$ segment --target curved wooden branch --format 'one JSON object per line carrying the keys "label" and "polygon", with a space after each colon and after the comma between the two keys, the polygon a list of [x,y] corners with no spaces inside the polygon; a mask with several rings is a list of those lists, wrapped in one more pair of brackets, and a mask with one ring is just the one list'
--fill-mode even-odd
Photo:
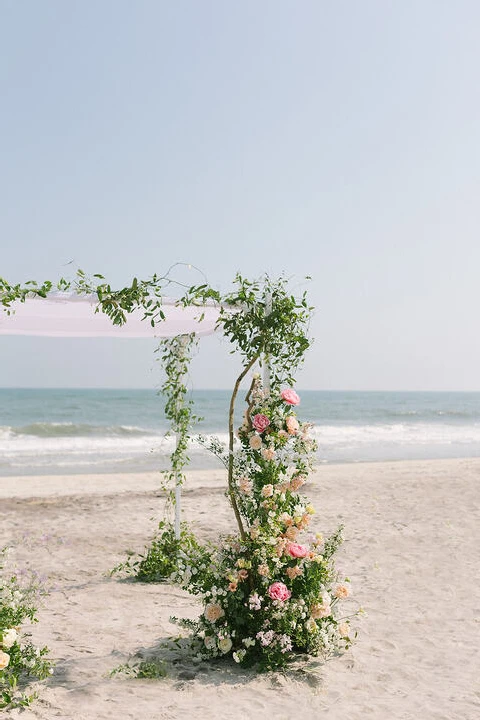
{"label": "curved wooden branch", "polygon": [[228,491],[230,499],[238,525],[241,539],[245,541],[246,535],[236,499],[235,490],[233,479],[233,457],[234,435],[234,414],[235,402],[241,382],[245,376],[259,358],[257,353],[249,362],[236,380],[230,402],[229,415],[229,448],[228,471]]}

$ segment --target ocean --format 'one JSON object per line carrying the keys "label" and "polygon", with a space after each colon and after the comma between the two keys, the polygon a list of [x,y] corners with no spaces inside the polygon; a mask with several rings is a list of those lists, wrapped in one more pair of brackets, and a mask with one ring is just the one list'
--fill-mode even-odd
{"label": "ocean", "polygon": [[[154,390],[42,389],[0,389],[0,476],[49,474],[136,472],[166,469],[175,441],[174,437],[165,437],[168,426],[163,416],[163,402]],[[301,403],[297,410],[299,419],[314,423],[318,447],[318,463],[335,463],[480,456],[480,393],[458,392],[369,392],[300,391]],[[196,413],[204,418],[196,427],[194,433],[215,434],[226,443],[229,391],[207,390],[192,392]],[[190,450],[191,468],[219,467],[218,461],[193,442]]]}

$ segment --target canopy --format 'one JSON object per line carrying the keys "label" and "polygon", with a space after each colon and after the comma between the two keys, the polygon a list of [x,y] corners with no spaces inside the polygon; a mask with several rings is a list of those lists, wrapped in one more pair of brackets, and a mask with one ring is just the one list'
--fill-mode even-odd
{"label": "canopy", "polygon": [[70,293],[49,293],[45,299],[37,296],[13,303],[11,307],[14,312],[10,315],[0,310],[0,335],[23,335],[51,337],[109,337],[132,338],[170,337],[195,333],[200,336],[208,335],[214,332],[220,308],[212,304],[184,307],[176,306],[176,300],[169,298],[162,298],[162,308],[166,319],[152,327],[149,318],[142,320],[144,312],[140,309],[126,315],[127,321],[123,326],[114,325],[109,317],[100,310],[95,314],[95,310],[99,303],[98,298],[94,295],[81,295]]}

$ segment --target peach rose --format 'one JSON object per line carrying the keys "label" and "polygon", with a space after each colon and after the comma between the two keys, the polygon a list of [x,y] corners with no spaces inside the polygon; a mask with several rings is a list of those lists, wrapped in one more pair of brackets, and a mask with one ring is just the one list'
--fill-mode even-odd
{"label": "peach rose", "polygon": [[272,484],[267,484],[262,488],[261,493],[262,497],[267,498],[272,496],[274,491],[273,486]]}
{"label": "peach rose", "polygon": [[310,522],[310,515],[306,512],[296,523],[298,528],[301,530],[305,529],[309,524]]}
{"label": "peach rose", "polygon": [[335,597],[339,599],[343,599],[349,596],[350,594],[350,590],[348,586],[343,584],[341,584],[336,586],[334,593]]}
{"label": "peach rose", "polygon": [[287,416],[286,420],[286,424],[287,430],[290,435],[294,435],[298,433],[299,427],[299,423],[297,419],[293,416]]}
{"label": "peach rose", "polygon": [[0,651],[0,670],[2,670],[6,668],[9,664],[10,660],[10,655],[2,651]]}
{"label": "peach rose", "polygon": [[253,484],[246,476],[242,477],[238,480],[238,484],[240,491],[247,495],[251,494],[252,490]]}
{"label": "peach rose", "polygon": [[258,566],[257,570],[259,575],[266,577],[270,574],[268,566],[266,564],[262,564]]}
{"label": "peach rose", "polygon": [[286,512],[284,512],[280,517],[281,522],[283,522],[286,526],[290,526],[293,524],[293,520],[291,516]]}
{"label": "peach rose", "polygon": [[290,485],[290,489],[295,492],[296,491],[305,483],[305,479],[302,475],[298,475],[293,477],[292,478],[289,485]]}
{"label": "peach rose", "polygon": [[268,461],[272,461],[275,458],[276,454],[275,450],[272,448],[266,448],[262,450],[262,458]]}
{"label": "peach rose", "polygon": [[290,580],[294,580],[297,577],[303,574],[303,570],[300,567],[296,566],[292,566],[294,567],[289,567],[286,569],[286,573],[290,579]]}
{"label": "peach rose", "polygon": [[210,603],[205,606],[204,615],[209,622],[214,622],[224,616],[224,611],[222,607],[217,603]]}
{"label": "peach rose", "polygon": [[252,449],[257,451],[258,450],[262,447],[262,441],[259,435],[255,434],[250,437],[249,444],[251,448]]}
{"label": "peach rose", "polygon": [[325,603],[319,604],[321,603],[314,603],[310,609],[311,615],[313,619],[317,619],[327,617],[331,614],[331,606]]}
{"label": "peach rose", "polygon": [[288,540],[295,541],[297,537],[299,531],[297,527],[291,526],[285,531],[285,535]]}

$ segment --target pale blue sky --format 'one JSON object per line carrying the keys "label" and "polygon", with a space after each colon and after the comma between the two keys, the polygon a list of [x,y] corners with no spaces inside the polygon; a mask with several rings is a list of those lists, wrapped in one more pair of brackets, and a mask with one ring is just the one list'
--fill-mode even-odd
{"label": "pale blue sky", "polygon": [[[311,274],[310,299],[317,309],[311,330],[317,340],[299,380],[300,387],[327,389],[480,389],[479,275],[480,104],[478,84],[480,5],[476,0],[355,0],[330,2],[298,0],[175,0],[83,0],[0,0],[0,274],[12,282],[59,277],[70,260],[90,273],[102,272],[118,287],[184,260],[200,267],[214,286],[227,289],[237,270],[253,278],[263,273],[292,275],[301,289],[303,276]],[[46,340],[26,338],[1,338],[0,386],[151,386],[158,376],[149,342]],[[193,382],[196,387],[230,387],[234,372],[225,348],[209,339],[195,363]]]}

